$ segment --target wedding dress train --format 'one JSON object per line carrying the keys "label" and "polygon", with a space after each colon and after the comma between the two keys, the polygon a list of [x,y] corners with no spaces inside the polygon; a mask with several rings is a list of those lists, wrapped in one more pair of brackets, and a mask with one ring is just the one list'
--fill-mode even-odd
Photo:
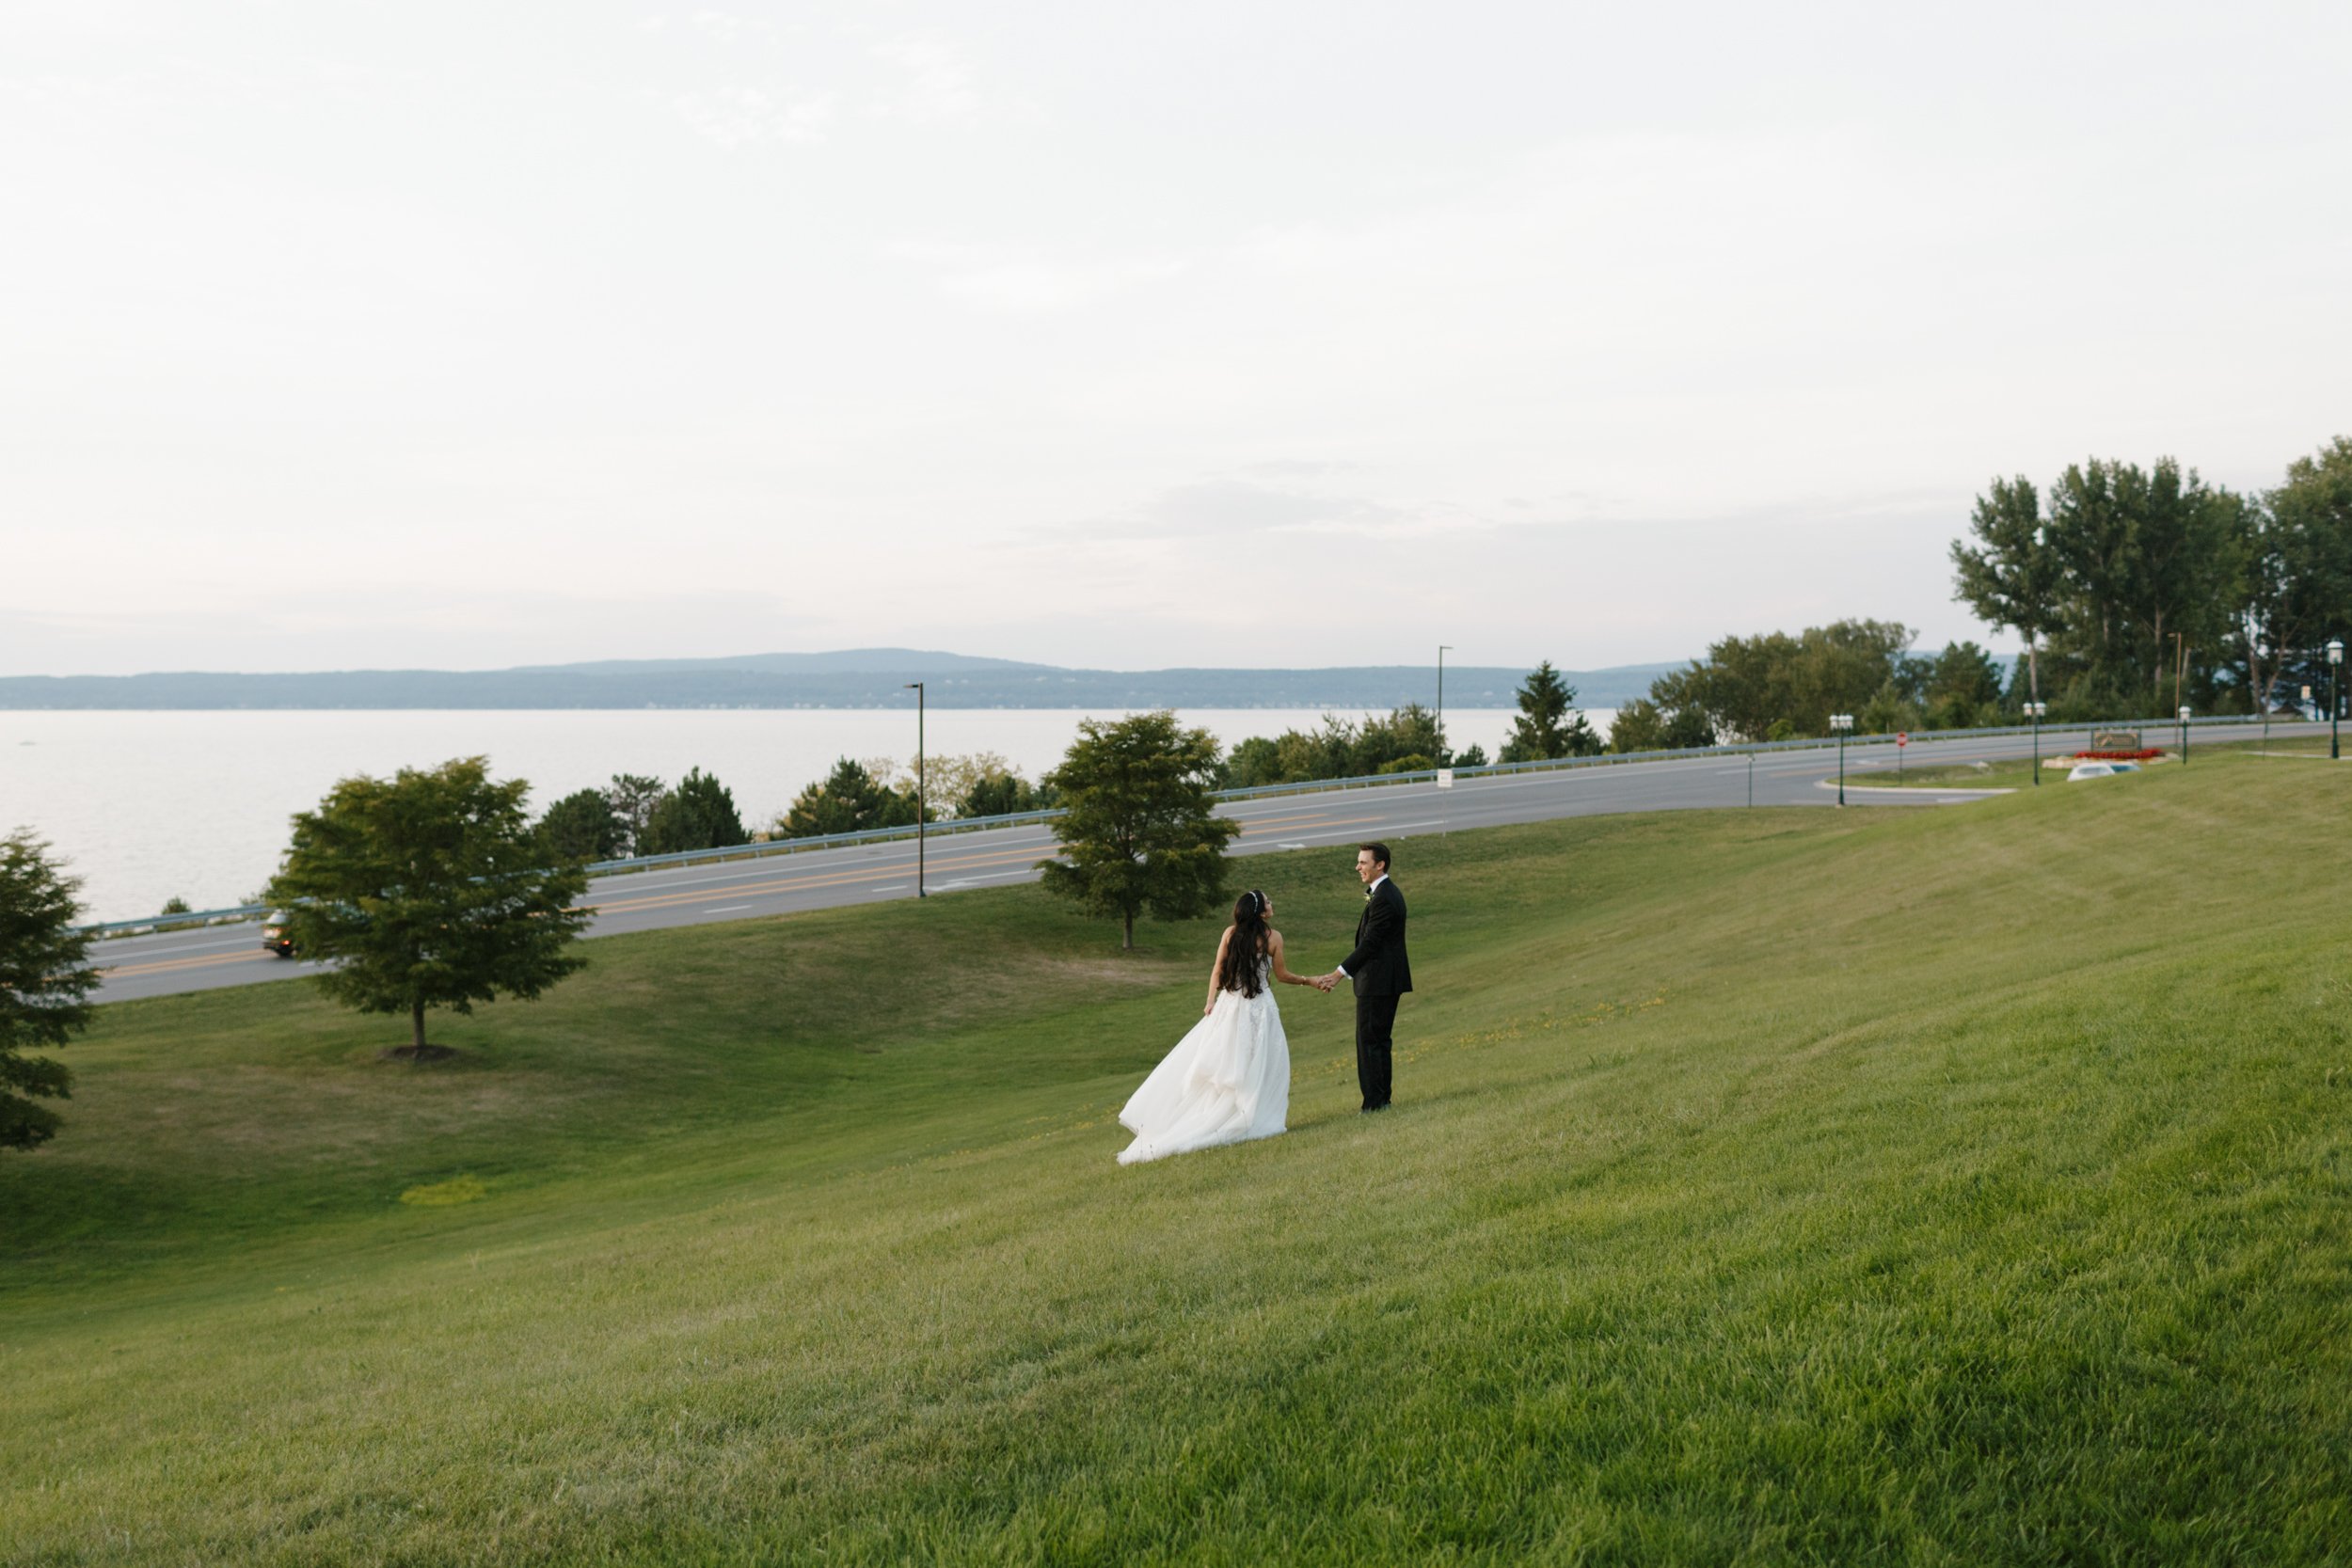
{"label": "wedding dress train", "polygon": [[1285,1131],[1290,1069],[1287,1042],[1268,975],[1262,967],[1260,994],[1247,998],[1235,990],[1220,991],[1213,1006],[1150,1074],[1119,1113],[1120,1123],[1137,1135],[1118,1157],[1120,1164],[1135,1164],[1173,1154],[1279,1134]]}

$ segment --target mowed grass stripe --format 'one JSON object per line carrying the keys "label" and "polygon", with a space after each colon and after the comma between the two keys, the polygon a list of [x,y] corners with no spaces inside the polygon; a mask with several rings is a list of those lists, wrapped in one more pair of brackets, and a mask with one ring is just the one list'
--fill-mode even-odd
{"label": "mowed grass stripe", "polygon": [[[2352,936],[2340,916],[2352,774],[2202,754],[2192,768],[1912,815],[1756,811],[1581,819],[1400,843],[1421,988],[1401,1018],[1397,1111],[1355,1117],[1346,1000],[1283,992],[1298,1076],[1288,1136],[1122,1170],[1115,1106],[1195,1015],[1216,925],[1146,926],[1138,955],[1025,886],[605,941],[549,1000],[435,1024],[459,1059],[424,1071],[375,1059],[400,1027],[336,1012],[301,986],[119,1005],[72,1054],[84,1076],[57,1147],[0,1164],[0,1560],[36,1562],[1500,1561],[2340,1561],[2352,1488]],[[1338,958],[1360,903],[1340,849],[1251,858],[1303,969]],[[468,1194],[448,1208],[400,1202],[414,1188]]]}

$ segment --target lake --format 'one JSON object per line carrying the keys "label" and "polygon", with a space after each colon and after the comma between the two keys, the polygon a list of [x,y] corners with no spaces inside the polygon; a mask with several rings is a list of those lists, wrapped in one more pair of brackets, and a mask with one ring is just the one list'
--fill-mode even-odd
{"label": "lake", "polygon": [[[198,910],[246,903],[274,872],[294,812],[314,807],[338,779],[485,753],[495,775],[531,780],[532,808],[625,771],[674,781],[695,766],[729,785],[747,826],[765,826],[839,757],[911,759],[915,747],[913,713],[880,709],[655,709],[617,711],[0,711],[0,832],[26,825],[50,841],[83,881],[82,900],[90,920],[138,919],[177,895]],[[931,709],[927,742],[933,756],[994,751],[1032,780],[1058,762],[1085,713],[1067,709]],[[1320,709],[1183,710],[1183,721],[1208,728],[1223,744],[1321,722]],[[1452,710],[1446,718],[1455,746],[1482,745],[1491,757],[1510,727],[1511,710]],[[1605,733],[1611,713],[1588,709],[1592,722]]]}

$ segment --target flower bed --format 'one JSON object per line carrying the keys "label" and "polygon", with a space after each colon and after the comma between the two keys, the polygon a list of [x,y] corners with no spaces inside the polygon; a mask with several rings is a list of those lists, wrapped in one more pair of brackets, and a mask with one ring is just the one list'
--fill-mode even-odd
{"label": "flower bed", "polygon": [[2073,756],[2077,760],[2123,761],[2136,761],[2142,762],[2155,759],[2163,754],[2160,749],[2145,748],[2137,750],[2092,750],[2076,752]]}

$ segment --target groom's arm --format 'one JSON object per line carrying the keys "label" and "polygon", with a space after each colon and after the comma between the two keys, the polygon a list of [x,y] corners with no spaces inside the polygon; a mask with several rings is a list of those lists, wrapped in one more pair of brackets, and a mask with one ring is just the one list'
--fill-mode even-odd
{"label": "groom's arm", "polygon": [[1364,934],[1359,944],[1339,966],[1338,973],[1343,977],[1351,977],[1362,972],[1364,966],[1385,953],[1395,942],[1397,923],[1393,909],[1387,899],[1375,896],[1368,911]]}

